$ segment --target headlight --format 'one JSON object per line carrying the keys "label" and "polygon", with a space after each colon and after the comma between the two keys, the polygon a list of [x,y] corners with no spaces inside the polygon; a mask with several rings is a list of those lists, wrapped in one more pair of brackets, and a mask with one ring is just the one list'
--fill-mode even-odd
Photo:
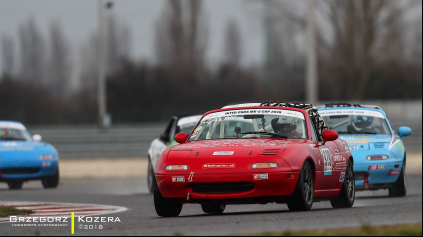
{"label": "headlight", "polygon": [[53,155],[40,155],[40,159],[43,160],[53,159]]}
{"label": "headlight", "polygon": [[165,170],[170,171],[181,171],[188,170],[188,166],[186,165],[168,165],[170,166],[166,166]]}
{"label": "headlight", "polygon": [[262,169],[277,168],[278,166],[278,164],[276,163],[255,163],[257,164],[253,164],[252,167],[254,169]]}
{"label": "headlight", "polygon": [[389,158],[387,155],[374,155],[370,156],[367,156],[367,160],[385,160]]}

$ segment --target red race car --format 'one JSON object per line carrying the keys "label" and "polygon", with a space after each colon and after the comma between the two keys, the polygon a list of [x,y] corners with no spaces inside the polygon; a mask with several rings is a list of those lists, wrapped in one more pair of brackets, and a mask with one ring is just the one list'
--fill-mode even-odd
{"label": "red race car", "polygon": [[205,113],[190,135],[179,133],[175,138],[179,145],[166,149],[158,160],[155,170],[157,185],[154,192],[155,209],[158,215],[164,217],[178,217],[184,204],[199,203],[206,214],[222,214],[227,205],[236,204],[249,204],[286,203],[290,211],[307,211],[312,208],[313,202],[329,200],[334,208],[351,208],[355,200],[355,185],[353,173],[353,158],[346,142],[339,139],[335,131],[328,130],[316,108],[308,104],[295,104],[275,102],[227,106],[225,108]]}

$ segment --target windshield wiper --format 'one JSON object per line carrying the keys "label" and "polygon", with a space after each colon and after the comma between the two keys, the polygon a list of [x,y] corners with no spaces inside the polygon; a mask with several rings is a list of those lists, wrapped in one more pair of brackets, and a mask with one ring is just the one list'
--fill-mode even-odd
{"label": "windshield wiper", "polygon": [[275,136],[283,138],[288,138],[288,137],[273,133],[267,132],[244,132],[246,133],[241,133],[239,134],[246,135],[253,134],[264,135],[268,135]]}

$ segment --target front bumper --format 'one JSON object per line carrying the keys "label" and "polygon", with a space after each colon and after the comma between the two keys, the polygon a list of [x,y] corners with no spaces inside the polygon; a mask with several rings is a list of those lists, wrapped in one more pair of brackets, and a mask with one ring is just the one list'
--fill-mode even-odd
{"label": "front bumper", "polygon": [[[295,189],[299,176],[299,172],[289,172],[267,173],[262,171],[255,173],[229,174],[209,174],[203,175],[199,174],[171,175],[156,175],[157,184],[163,197],[179,199],[186,203],[197,203],[206,200],[230,200],[251,199],[265,197],[272,199],[272,197],[282,197],[292,195]],[[219,186],[240,186],[230,190],[226,189],[220,192],[218,187],[209,193],[206,188],[195,188],[201,186],[206,187],[215,185]],[[183,182],[176,182],[174,177],[184,177]],[[256,180],[260,174],[264,175],[267,179]],[[239,187],[244,185],[248,190],[243,190]],[[291,174],[294,178],[288,178]]]}
{"label": "front bumper", "polygon": [[18,165],[11,165],[3,164],[0,168],[0,181],[7,182],[7,181],[20,180],[26,181],[31,180],[37,180],[53,176],[57,173],[58,169],[58,160],[46,160],[35,163],[31,163],[26,165],[16,166]]}
{"label": "front bumper", "polygon": [[[354,167],[356,187],[357,191],[369,190],[388,189],[394,185],[398,179],[402,169],[403,165],[401,161],[389,161],[368,161],[364,164],[355,164]],[[385,166],[385,169],[379,169],[380,166]],[[373,168],[378,165],[378,169]]]}

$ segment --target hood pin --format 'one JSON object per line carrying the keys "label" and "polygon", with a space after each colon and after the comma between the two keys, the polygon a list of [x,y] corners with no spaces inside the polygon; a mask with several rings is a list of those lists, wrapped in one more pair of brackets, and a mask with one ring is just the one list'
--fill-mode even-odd
{"label": "hood pin", "polygon": [[197,152],[196,151],[195,156],[198,156],[199,154],[199,152]]}
{"label": "hood pin", "polygon": [[249,151],[248,154],[251,155],[254,153],[251,151]]}

